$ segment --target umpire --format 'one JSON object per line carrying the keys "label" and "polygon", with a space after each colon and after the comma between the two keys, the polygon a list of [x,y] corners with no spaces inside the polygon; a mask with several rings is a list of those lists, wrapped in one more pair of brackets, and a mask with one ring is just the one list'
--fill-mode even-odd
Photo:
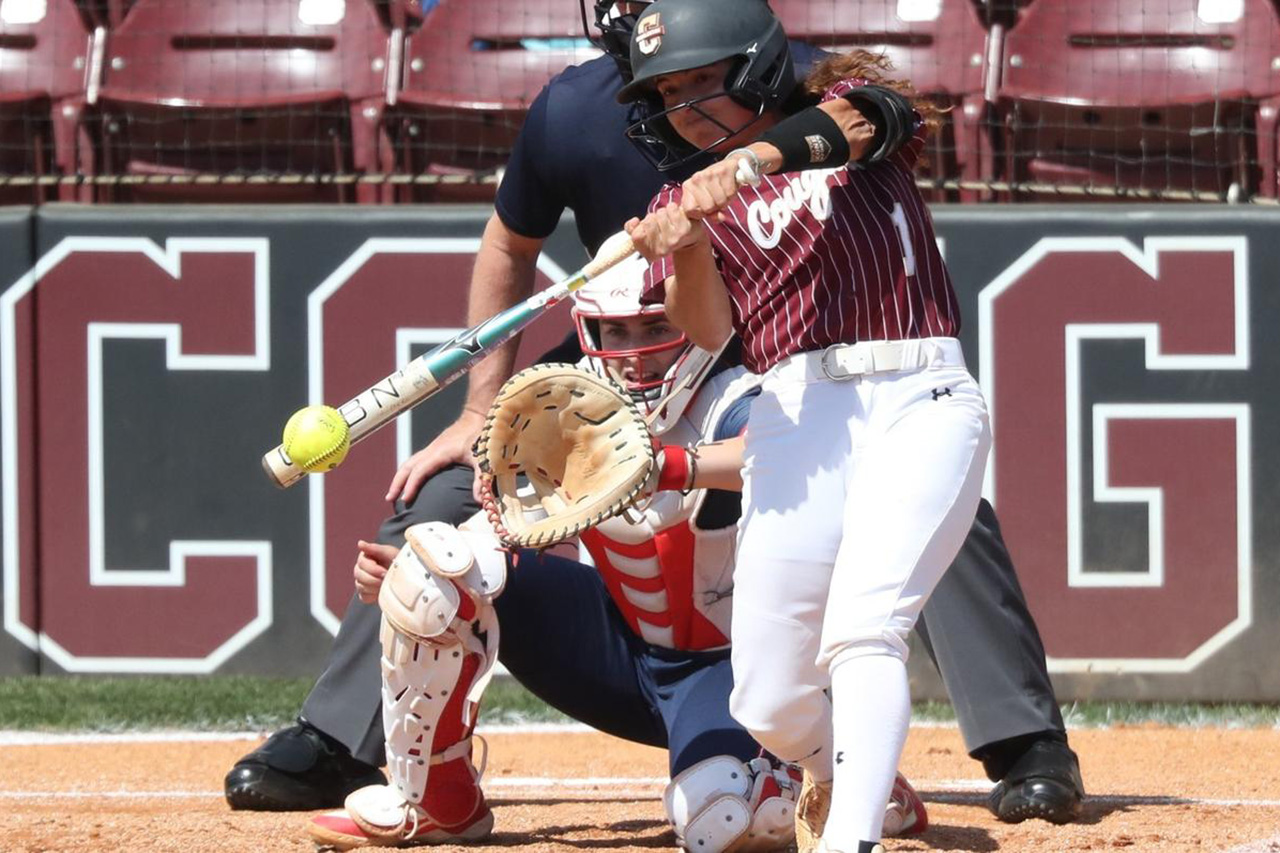
{"label": "umpire", "polygon": [[[1036,816],[1061,825],[1079,817],[1084,793],[1076,755],[1071,751],[1046,669],[1043,646],[1027,606],[991,505],[983,500],[966,543],[925,608],[917,628],[945,683],[968,750],[995,784],[988,805],[998,818],[1011,823]],[[608,55],[567,69],[550,82],[534,101],[517,140],[478,251],[468,305],[469,326],[532,294],[536,259],[566,207],[574,212],[580,239],[591,254],[632,215],[641,214],[663,183],[680,176],[658,172],[647,157],[625,138],[629,109],[616,103],[615,94],[629,78],[629,42],[636,15],[648,3],[595,0],[596,42]],[[365,785],[385,782],[378,768],[385,761],[380,699],[379,608],[352,598],[332,647],[327,665],[303,705],[297,724],[276,733],[234,765],[225,778],[225,796],[233,810],[310,810],[340,806],[347,793]],[[400,466],[387,493],[396,510],[381,526],[376,541],[400,547],[409,525],[434,520],[458,524],[475,513],[469,450],[493,398],[514,367],[515,344],[508,344],[473,369],[460,419]],[[812,47],[791,43],[799,77],[816,54]],[[543,358],[572,362],[580,358],[574,338]]]}

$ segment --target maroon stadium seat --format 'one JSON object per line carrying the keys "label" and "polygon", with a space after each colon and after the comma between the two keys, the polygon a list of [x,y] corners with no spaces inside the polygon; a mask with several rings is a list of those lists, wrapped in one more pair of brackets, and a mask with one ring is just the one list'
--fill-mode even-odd
{"label": "maroon stadium seat", "polygon": [[772,4],[791,37],[837,52],[859,48],[886,55],[894,65],[893,76],[910,81],[919,93],[930,96],[940,106],[952,108],[941,131],[934,136],[928,155],[931,176],[977,180],[989,175],[991,154],[984,130],[986,107],[984,94],[992,42],[997,48],[1004,29],[997,24],[985,30],[982,15],[970,0],[773,0]]}
{"label": "maroon stadium seat", "polygon": [[231,174],[246,181],[241,184],[202,185],[138,183],[117,188],[110,198],[121,200],[187,199],[213,201],[256,199],[276,201],[379,200],[383,188],[370,184],[253,182],[262,174],[341,175],[345,179],[382,171],[385,157],[380,145],[388,75],[395,79],[402,30],[389,29],[384,3],[354,0],[110,0],[114,9],[101,97],[100,144],[103,170],[135,175]]}
{"label": "maroon stadium seat", "polygon": [[[504,165],[529,104],[548,81],[567,66],[599,55],[586,41],[577,0],[529,0],[519,3],[442,0],[428,13],[421,29],[409,36],[406,47],[403,84],[395,100],[393,128],[399,169],[409,172],[472,176]],[[404,189],[403,196],[417,200],[492,195],[492,186],[483,189],[418,186]]]}
{"label": "maroon stadium seat", "polygon": [[1006,154],[1001,160],[1002,174],[1013,181],[1155,190],[1187,190],[1225,194],[1234,184],[1247,194],[1260,189],[1275,194],[1275,108],[1255,106],[1280,92],[1279,78],[1272,68],[1280,35],[1275,8],[1269,0],[1242,0],[1242,13],[1233,19],[1213,21],[1234,4],[1209,0],[1088,0],[1037,0],[1025,9],[1006,39],[997,104],[1006,135]]}
{"label": "maroon stadium seat", "polygon": [[1031,4],[1035,0],[973,0],[981,19],[989,25],[998,23],[1007,27],[1016,23],[1018,16],[1022,9]]}
{"label": "maroon stadium seat", "polygon": [[[11,175],[58,176],[82,172],[79,156],[82,150],[80,135],[81,121],[90,85],[97,86],[93,46],[101,43],[104,36],[78,9],[73,0],[48,0],[44,2],[10,2],[0,20],[0,173]],[[33,185],[23,186],[0,186],[0,203],[33,203],[60,198],[71,200],[79,197],[77,188]]]}

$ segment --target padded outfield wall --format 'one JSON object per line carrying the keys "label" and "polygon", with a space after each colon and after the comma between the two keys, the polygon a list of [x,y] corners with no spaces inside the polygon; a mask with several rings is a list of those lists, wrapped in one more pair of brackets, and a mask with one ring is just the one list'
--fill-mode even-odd
{"label": "padded outfield wall", "polygon": [[[456,385],[364,443],[338,471],[281,493],[267,482],[258,464],[290,413],[312,399],[338,403],[462,326],[467,276],[488,210],[477,208],[52,208],[0,210],[0,556],[3,560],[0,674],[86,672],[317,674],[350,595],[353,542],[374,532],[387,507],[381,497],[399,458],[425,443],[457,413],[464,386]],[[1280,533],[1279,348],[1272,341],[1280,319],[1280,215],[1259,208],[941,207],[934,214],[965,312],[965,350],[991,401],[997,440],[988,486],[1045,640],[1061,698],[1280,700]],[[583,261],[569,222],[549,242],[538,273],[542,286]],[[521,347],[527,361],[569,329],[564,307],[534,326]],[[918,697],[943,695],[925,655],[912,661]]]}

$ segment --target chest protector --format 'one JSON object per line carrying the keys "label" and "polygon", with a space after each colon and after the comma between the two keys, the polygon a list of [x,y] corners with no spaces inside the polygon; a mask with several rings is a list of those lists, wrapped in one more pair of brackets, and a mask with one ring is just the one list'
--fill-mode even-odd
{"label": "chest protector", "polygon": [[[649,645],[696,651],[723,648],[729,644],[732,585],[737,526],[731,522],[707,529],[698,525],[708,492],[700,489],[687,495],[676,492],[659,492],[643,512],[612,519],[583,534],[580,538],[629,627]],[[739,368],[710,377],[681,419],[662,436],[663,443],[692,447],[712,440],[715,427],[727,408],[757,380]]]}

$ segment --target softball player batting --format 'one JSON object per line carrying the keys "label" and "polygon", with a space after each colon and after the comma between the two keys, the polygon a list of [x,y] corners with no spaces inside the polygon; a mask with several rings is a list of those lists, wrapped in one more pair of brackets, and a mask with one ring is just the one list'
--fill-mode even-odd
{"label": "softball player batting", "polygon": [[[668,749],[671,779],[662,800],[681,845],[700,852],[785,850],[793,841],[800,772],[768,757],[728,712],[732,679],[728,648],[742,430],[759,379],[738,366],[709,374],[714,357],[672,327],[661,306],[639,304],[646,264],[639,262],[604,275],[574,295],[574,317],[585,356],[579,366],[610,376],[629,391],[642,411],[661,410],[653,429],[664,444],[658,489],[638,518],[613,518],[581,535],[595,568],[556,556],[524,551],[512,568],[482,514],[457,529],[437,521],[409,528],[405,548],[363,543],[354,576],[361,600],[382,605],[382,711],[391,784],[363,787],[347,798],[344,810],[316,816],[308,825],[313,840],[336,849],[476,840],[488,835],[494,820],[483,794],[472,743],[476,709],[493,663],[499,657],[524,685],[570,716],[620,737]],[[890,832],[915,833],[928,827],[925,806],[901,776],[882,808]],[[400,629],[405,625],[424,625],[429,641]],[[385,582],[395,593],[378,596]]]}
{"label": "softball player batting", "polygon": [[802,847],[820,832],[819,851],[879,852],[884,810],[908,728],[907,635],[973,523],[991,437],[985,403],[961,356],[957,302],[912,172],[925,140],[926,123],[907,98],[880,82],[882,61],[862,51],[818,64],[796,96],[786,34],[765,3],[736,0],[657,0],[637,20],[632,47],[633,78],[619,100],[652,99],[652,115],[633,131],[667,146],[673,159],[711,151],[723,159],[655,197],[645,220],[627,223],[633,240],[654,263],[650,298],[664,299],[670,316],[698,345],[715,345],[735,330],[742,339],[745,365],[763,378],[746,430],[744,507],[739,536],[733,612],[733,714],[770,752],[805,767],[809,785],[799,809],[797,833]]}
{"label": "softball player batting", "polygon": [[[471,285],[469,316],[473,323],[529,295],[538,251],[567,208],[573,211],[579,236],[590,255],[631,216],[643,210],[664,181],[646,154],[657,154],[638,131],[635,145],[624,136],[635,106],[616,103],[615,94],[631,78],[630,42],[635,23],[650,2],[594,0],[583,12],[595,25],[589,33],[606,54],[560,73],[534,100],[497,194],[495,211],[482,239]],[[964,546],[922,614],[917,631],[941,673],[968,750],[995,783],[988,806],[1004,822],[1037,817],[1063,824],[1079,817],[1083,790],[1077,758],[1072,752],[1045,665],[1043,647],[991,506],[983,502]],[[267,741],[239,759],[226,775],[225,792],[231,808],[312,810],[337,807],[351,790],[385,781],[376,768],[386,760],[381,716],[378,711],[380,609],[355,599],[347,608],[323,671],[303,705],[296,724],[278,730]],[[407,527],[427,521],[463,522],[479,508],[471,501],[473,470],[462,464],[499,385],[510,375],[510,360],[501,353],[478,365],[469,378],[466,409],[455,424],[411,457],[397,473],[391,490],[398,499],[377,534],[378,542],[400,548]],[[789,46],[797,76],[822,56],[811,47],[795,40]],[[582,356],[576,339],[542,360],[575,361]],[[697,171],[691,162],[667,174],[675,181]]]}

